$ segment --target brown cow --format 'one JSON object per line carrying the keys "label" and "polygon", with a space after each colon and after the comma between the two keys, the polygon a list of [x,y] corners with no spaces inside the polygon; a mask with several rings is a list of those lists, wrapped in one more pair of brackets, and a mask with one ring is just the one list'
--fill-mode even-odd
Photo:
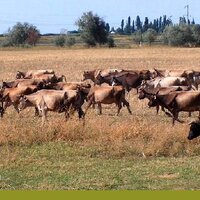
{"label": "brown cow", "polygon": [[168,111],[172,114],[172,123],[174,126],[175,121],[184,122],[180,120],[179,121],[178,116],[179,112],[183,111],[185,112],[189,112],[200,111],[200,92],[198,91],[181,91],[177,92],[171,92],[168,94],[164,95],[154,94],[150,94],[149,92],[149,95],[152,95],[150,100],[148,104],[150,108],[158,105],[158,104],[169,110]]}
{"label": "brown cow", "polygon": [[[191,88],[187,86],[170,86],[172,87],[167,87],[155,88],[150,90],[150,94],[148,93],[149,89],[147,87],[146,89],[141,87],[140,89],[139,87],[138,98],[141,100],[145,98],[149,99],[150,101],[152,97],[152,94],[165,95],[169,94],[170,92],[181,91],[187,91],[191,90]],[[157,115],[160,107],[158,103],[156,106]],[[160,108],[165,112],[164,107]]]}
{"label": "brown cow", "polygon": [[64,75],[60,76],[58,76],[54,74],[39,74],[37,75],[33,75],[32,78],[35,79],[39,79],[46,82],[47,83],[56,83],[62,81],[66,81],[66,77]]}
{"label": "brown cow", "polygon": [[66,92],[65,91],[49,90],[41,90],[33,94],[27,95],[22,96],[19,101],[19,111],[21,111],[26,108],[29,107],[34,107],[38,110],[42,117],[42,125],[44,125],[46,118],[48,110],[49,111],[57,112],[62,113],[60,112],[65,112],[66,110],[65,100],[68,99],[68,96]]}
{"label": "brown cow", "polygon": [[21,88],[25,87],[29,87],[31,88],[32,86],[36,86],[38,90],[42,89],[46,86],[46,82],[42,80],[36,79],[18,79],[14,81],[11,81],[7,82],[3,81],[2,86],[2,88],[12,88],[19,87],[17,88],[23,87]]}
{"label": "brown cow", "polygon": [[49,89],[62,90],[76,90],[81,87],[88,88],[92,87],[91,86],[90,84],[83,82],[57,82],[59,83],[54,83],[47,85],[48,90]]}
{"label": "brown cow", "polygon": [[92,104],[98,104],[99,114],[102,114],[102,109],[101,104],[110,104],[115,103],[118,107],[117,115],[119,115],[122,105],[127,107],[129,113],[132,114],[129,104],[126,100],[125,97],[125,89],[121,86],[93,86],[95,87],[91,88],[87,97],[88,101],[88,103],[86,107],[85,113],[86,115],[87,111]]}
{"label": "brown cow", "polygon": [[26,72],[17,71],[16,78],[16,79],[20,79],[24,78],[25,79],[29,79],[33,78],[34,75],[45,74],[55,74],[54,70],[50,69],[46,69],[48,70],[30,70]]}
{"label": "brown cow", "polygon": [[[3,107],[3,111],[2,116],[3,118],[3,114],[7,108],[8,107],[12,105],[13,105],[15,109],[19,114],[18,104],[19,106],[19,100],[21,96],[22,95],[29,94],[33,93],[37,91],[37,86],[31,85],[33,86],[26,86],[18,88],[10,88],[2,89],[0,92],[1,100]],[[4,102],[4,106],[3,104]]]}
{"label": "brown cow", "polygon": [[82,81],[88,80],[88,79],[93,81],[95,84],[97,76],[99,76],[99,75],[103,77],[107,76],[111,74],[120,72],[123,70],[117,69],[105,69],[101,70],[97,69],[97,70],[84,71],[83,74],[83,79]]}

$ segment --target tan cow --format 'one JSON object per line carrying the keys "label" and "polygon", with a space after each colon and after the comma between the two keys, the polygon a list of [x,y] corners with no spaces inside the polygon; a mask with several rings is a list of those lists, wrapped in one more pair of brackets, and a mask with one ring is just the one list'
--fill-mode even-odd
{"label": "tan cow", "polygon": [[30,70],[26,72],[18,71],[17,70],[16,79],[22,79],[20,78],[29,79],[33,78],[34,75],[47,74],[55,74],[54,70],[50,69],[45,69],[47,70]]}
{"label": "tan cow", "polygon": [[83,79],[82,81],[88,80],[88,79],[93,81],[95,84],[96,80],[96,77],[100,75],[103,77],[107,76],[113,73],[121,72],[123,70],[119,69],[104,69],[102,70],[98,69],[96,70],[84,71],[83,74]]}
{"label": "tan cow", "polygon": [[92,104],[98,104],[99,114],[102,114],[102,108],[101,104],[111,104],[115,103],[118,107],[117,115],[119,115],[122,105],[127,107],[129,113],[132,114],[129,104],[125,98],[125,89],[121,86],[93,86],[95,87],[91,88],[89,93],[87,97],[88,101],[88,103],[86,107],[85,113],[86,115],[87,111]]}
{"label": "tan cow", "polygon": [[[4,102],[3,109],[3,113],[6,111],[7,107],[13,105],[15,109],[19,114],[18,104],[19,106],[19,100],[22,95],[30,94],[37,91],[37,86],[31,85],[33,86],[26,86],[18,88],[10,88],[2,89],[0,92],[1,99],[2,105]],[[2,115],[3,118],[3,114]]]}
{"label": "tan cow", "polygon": [[19,111],[21,111],[26,108],[29,107],[36,107],[38,111],[40,115],[41,113],[42,119],[42,125],[44,125],[48,111],[58,112],[59,113],[64,112],[66,111],[65,106],[65,100],[69,99],[68,98],[68,96],[66,92],[65,91],[49,90],[41,90],[37,92],[29,95],[25,95],[20,98],[19,105]]}

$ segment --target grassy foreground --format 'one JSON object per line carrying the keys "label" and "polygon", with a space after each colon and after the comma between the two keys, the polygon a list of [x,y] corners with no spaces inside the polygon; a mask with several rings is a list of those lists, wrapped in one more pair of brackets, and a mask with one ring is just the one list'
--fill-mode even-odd
{"label": "grassy foreground", "polygon": [[[5,116],[0,121],[0,189],[35,189],[42,190],[51,189],[86,190],[90,189],[101,190],[143,189],[150,190],[193,190],[200,189],[200,163],[200,137],[192,141],[186,140],[189,128],[187,123],[197,118],[198,113],[193,113],[192,118],[188,118],[187,113],[181,113],[179,117],[187,122],[183,124],[177,124],[171,127],[171,119],[161,112],[157,115],[154,109],[148,109],[146,101],[139,101],[134,91],[128,97],[133,113],[131,117],[123,107],[119,117],[115,117],[116,111],[116,106],[103,106],[103,116],[97,116],[96,111],[91,108],[86,116],[85,126],[78,120],[76,115],[66,123],[63,114],[49,113],[48,120],[44,128],[40,128],[41,118],[34,118],[34,109],[27,109],[18,115],[11,107],[7,109]],[[68,81],[81,81],[83,70],[90,70],[100,68],[151,69],[155,67],[162,69],[200,69],[200,49],[184,48],[148,47],[146,48],[118,49],[63,49],[55,48],[49,49],[43,48],[25,49],[5,49],[0,52],[0,80],[13,80],[17,70],[38,69],[53,69],[59,74],[64,74]]]}
{"label": "grassy foreground", "polygon": [[141,158],[137,157],[111,158],[107,158],[99,157],[95,149],[89,149],[84,147],[76,148],[62,142],[49,143],[40,145],[35,145],[28,147],[13,147],[1,148],[1,154],[3,155],[7,154],[8,157],[2,159],[2,155],[0,162],[1,169],[0,170],[1,177],[0,184],[0,189],[22,189],[27,190],[31,189],[48,190],[54,189],[59,190],[63,189],[72,190],[82,189],[85,190],[125,190],[129,189],[134,190],[153,190],[157,189],[172,190],[190,190],[199,189],[200,173],[200,157],[189,157],[167,158],[162,157],[156,158]]}

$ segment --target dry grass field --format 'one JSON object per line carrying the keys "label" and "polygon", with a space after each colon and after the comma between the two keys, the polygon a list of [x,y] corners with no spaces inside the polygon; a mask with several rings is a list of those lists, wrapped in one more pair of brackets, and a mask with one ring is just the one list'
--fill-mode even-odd
{"label": "dry grass field", "polygon": [[[40,125],[41,118],[34,117],[34,109],[27,109],[18,115],[12,107],[8,108],[4,118],[0,120],[0,189],[105,189],[199,189],[199,179],[195,177],[199,172],[199,166],[200,143],[199,138],[188,142],[187,137],[189,127],[187,123],[183,124],[176,123],[172,128],[171,119],[161,112],[157,116],[155,109],[149,109],[145,100],[139,101],[135,92],[133,90],[128,98],[134,115],[130,116],[124,107],[121,111],[120,116],[115,116],[117,110],[115,106],[103,106],[103,116],[98,116],[95,110],[90,109],[86,116],[85,125],[75,115],[66,123],[63,114],[48,113],[48,121],[42,129]],[[194,48],[143,47],[145,48],[119,49],[54,49],[9,49],[0,51],[0,80],[13,80],[17,70],[38,69],[52,68],[59,74],[64,74],[68,81],[81,81],[83,70],[90,70],[100,68],[151,69],[155,67],[161,69],[200,69],[200,49]],[[193,113],[192,118],[188,118],[187,114],[181,113],[180,118],[188,122],[197,118],[197,113]]]}

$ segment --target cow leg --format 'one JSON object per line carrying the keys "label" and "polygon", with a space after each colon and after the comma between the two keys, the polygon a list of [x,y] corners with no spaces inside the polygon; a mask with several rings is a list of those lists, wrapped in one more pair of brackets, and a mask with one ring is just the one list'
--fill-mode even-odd
{"label": "cow leg", "polygon": [[[5,101],[5,103],[2,109],[3,110],[3,114],[2,112],[1,114],[3,118],[3,115],[5,112],[8,106],[9,107],[11,105],[12,105],[10,101]],[[2,104],[3,106],[3,101]]]}
{"label": "cow leg", "polygon": [[129,102],[125,99],[122,99],[123,106],[124,104],[126,106],[129,113],[130,114],[132,114],[132,111],[131,111]]}
{"label": "cow leg", "polygon": [[84,116],[84,118],[88,110],[93,103],[94,106],[94,102],[93,99],[94,98],[90,99],[89,98],[88,103],[85,110]]}
{"label": "cow leg", "polygon": [[4,110],[3,100],[1,103],[0,113],[0,117],[3,118]]}
{"label": "cow leg", "polygon": [[117,116],[118,116],[122,107],[122,105],[120,101],[117,105],[118,107]]}
{"label": "cow leg", "polygon": [[18,104],[13,104],[14,107],[18,114],[19,114]]}
{"label": "cow leg", "polygon": [[81,119],[84,115],[84,113],[81,107],[77,109],[78,115],[79,115],[79,119]]}
{"label": "cow leg", "polygon": [[180,123],[184,123],[185,122],[179,119],[178,118],[178,114],[180,113],[176,112],[173,112],[173,122],[172,123],[174,127],[175,121],[176,121]]}
{"label": "cow leg", "polygon": [[47,116],[47,110],[46,109],[42,109],[41,111],[42,115],[42,122],[41,126],[43,127],[45,123]]}
{"label": "cow leg", "polygon": [[158,116],[159,109],[159,105],[156,105],[156,113]]}
{"label": "cow leg", "polygon": [[38,116],[39,116],[39,111],[37,107],[35,107],[35,117]]}
{"label": "cow leg", "polygon": [[98,105],[98,115],[102,115],[102,108],[101,103],[96,104]]}

